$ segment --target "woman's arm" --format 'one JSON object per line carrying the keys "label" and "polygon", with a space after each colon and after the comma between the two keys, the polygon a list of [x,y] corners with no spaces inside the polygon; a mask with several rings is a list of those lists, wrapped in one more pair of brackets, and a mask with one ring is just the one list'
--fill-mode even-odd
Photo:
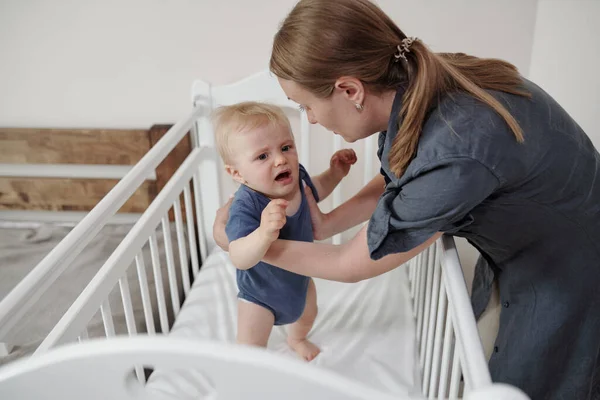
{"label": "woman's arm", "polygon": [[228,245],[228,249],[231,261],[236,268],[240,270],[246,270],[255,266],[264,256],[271,243],[261,232],[261,228],[257,228],[254,232],[245,237],[232,241]]}
{"label": "woman's arm", "polygon": [[391,254],[375,261],[370,258],[366,234],[366,226],[351,240],[341,245],[335,245],[292,241],[278,240],[273,243],[262,260],[286,270],[302,275],[336,281],[347,282],[356,282],[383,274],[405,263],[427,248],[442,236],[441,232],[435,234],[422,244],[404,253]]}
{"label": "woman's arm", "polygon": [[310,191],[306,190],[312,219],[314,235],[316,240],[322,240],[344,231],[368,220],[376,208],[378,200],[384,190],[385,182],[383,176],[377,175],[354,196],[329,213],[325,214],[321,212]]}
{"label": "woman's arm", "polygon": [[224,205],[220,208],[217,211],[214,223],[213,224],[213,237],[216,243],[219,247],[225,251],[229,251],[229,240],[226,233],[226,226],[229,216],[229,210],[231,206],[233,199],[233,194]]}

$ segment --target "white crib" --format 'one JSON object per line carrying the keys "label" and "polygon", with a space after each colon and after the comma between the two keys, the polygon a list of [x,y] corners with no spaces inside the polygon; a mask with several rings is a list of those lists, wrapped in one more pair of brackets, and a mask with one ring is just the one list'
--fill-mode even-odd
{"label": "white crib", "polygon": [[[235,293],[231,267],[226,254],[216,247],[212,238],[212,224],[221,201],[220,190],[220,168],[208,115],[215,106],[247,100],[267,101],[296,110],[267,71],[233,84],[217,87],[201,81],[194,82],[192,90],[194,108],[191,113],[171,129],[130,172],[0,304],[0,355],[9,353],[12,347],[4,339],[48,288],[141,184],[149,171],[155,168],[187,133],[191,132],[195,148],[122,242],[30,358],[14,361],[0,368],[0,399],[130,399],[217,398],[306,399],[375,399],[408,398],[527,399],[519,390],[505,385],[492,384],[471,307],[454,240],[446,236],[414,259],[408,265],[361,287],[369,293],[386,293],[379,284],[391,286],[391,293],[400,293],[386,321],[393,323],[394,310],[406,308],[408,318],[398,330],[411,330],[402,344],[407,357],[391,368],[401,368],[403,362],[413,365],[409,385],[393,392],[317,363],[307,364],[270,350],[246,348],[231,343],[232,326],[220,330],[226,333],[218,337],[195,332],[213,328],[213,320],[201,318],[223,311],[218,318],[231,325],[231,303],[210,303],[209,293],[224,293],[229,300]],[[127,328],[126,336],[115,331],[112,314],[115,303],[108,298],[118,285]],[[301,117],[299,147],[301,161],[310,172],[309,124]],[[128,278],[136,272],[144,315],[134,315]],[[374,137],[365,143],[364,182],[373,178]],[[87,326],[97,313],[101,314],[106,338],[88,338]],[[162,229],[168,283],[163,282],[156,229]],[[175,261],[169,216],[170,209],[174,212],[178,266]],[[382,382],[379,370],[370,367],[365,370],[375,382]],[[363,360],[360,350],[370,351],[369,344],[361,344],[353,358]],[[342,202],[342,192],[338,187],[333,194],[334,206]],[[144,258],[141,249],[150,246],[151,268]],[[148,281],[150,273],[154,279],[155,293],[151,293]],[[136,322],[142,319],[145,333],[138,333]],[[341,139],[336,137],[333,148],[341,148]],[[347,320],[340,320],[338,329],[343,329]],[[377,331],[369,340],[379,341]],[[325,312],[324,320],[335,314]],[[189,327],[201,321],[200,328]],[[345,368],[353,362],[344,359]],[[148,379],[148,369],[155,370]],[[333,287],[333,293],[342,287]]]}

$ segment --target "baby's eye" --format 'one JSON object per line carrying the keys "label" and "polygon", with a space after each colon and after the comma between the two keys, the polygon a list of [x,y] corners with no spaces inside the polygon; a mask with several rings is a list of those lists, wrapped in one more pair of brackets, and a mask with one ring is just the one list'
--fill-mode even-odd
{"label": "baby's eye", "polygon": [[289,151],[292,147],[292,145],[285,145],[282,147],[282,151],[285,152]]}
{"label": "baby's eye", "polygon": [[265,153],[261,154],[256,158],[259,160],[263,161],[267,159],[267,154]]}

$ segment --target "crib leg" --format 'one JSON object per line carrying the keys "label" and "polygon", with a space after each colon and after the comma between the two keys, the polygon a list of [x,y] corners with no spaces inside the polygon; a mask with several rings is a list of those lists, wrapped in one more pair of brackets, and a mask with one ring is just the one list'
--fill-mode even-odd
{"label": "crib leg", "polygon": [[8,356],[11,352],[14,346],[11,345],[7,343],[0,342],[0,357],[3,357]]}

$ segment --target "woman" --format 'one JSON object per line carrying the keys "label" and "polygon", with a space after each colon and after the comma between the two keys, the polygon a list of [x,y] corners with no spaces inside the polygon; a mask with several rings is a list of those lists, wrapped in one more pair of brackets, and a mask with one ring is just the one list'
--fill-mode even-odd
{"label": "woman", "polygon": [[[600,399],[600,156],[584,132],[548,94],[520,76],[510,63],[458,54],[434,54],[418,39],[408,38],[380,9],[367,0],[301,0],[290,13],[275,36],[270,66],[288,97],[304,108],[310,123],[319,123],[351,143],[379,132],[379,151],[382,173],[345,204],[324,216],[312,201],[315,237],[323,239],[369,219],[369,224],[347,243],[338,246],[277,240],[264,258],[267,262],[299,274],[339,281],[356,281],[376,276],[399,266],[426,248],[444,233],[467,238],[480,252],[485,262],[478,264],[475,292],[485,292],[495,277],[499,282],[502,309],[499,332],[490,364],[493,381],[512,384],[524,390],[533,399]],[[222,247],[228,246],[222,230],[226,217],[226,207],[221,210],[215,224],[215,238]]]}

